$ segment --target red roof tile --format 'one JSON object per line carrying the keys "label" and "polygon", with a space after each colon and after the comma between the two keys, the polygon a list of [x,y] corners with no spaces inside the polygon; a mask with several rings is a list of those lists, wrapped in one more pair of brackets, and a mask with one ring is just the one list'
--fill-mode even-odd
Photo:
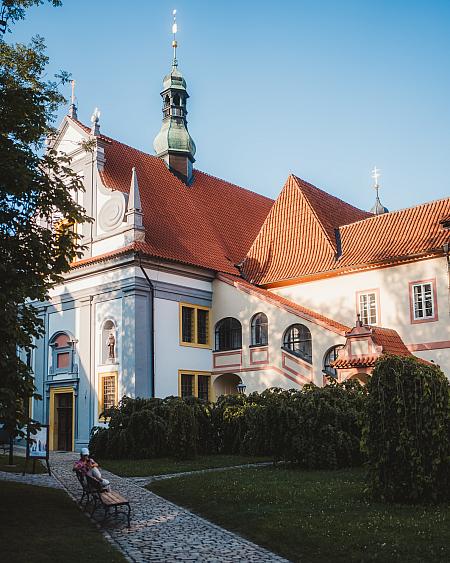
{"label": "red roof tile", "polygon": [[444,229],[441,222],[450,215],[450,198],[432,202],[406,209],[376,216],[353,207],[291,175],[267,217],[258,236],[249,251],[243,265],[242,272],[248,280],[261,285],[290,280],[299,280],[321,274],[344,273],[351,270],[374,266],[389,262],[413,259],[442,251],[442,245],[450,239],[450,232]]}
{"label": "red roof tile", "polygon": [[338,250],[335,234],[335,229],[346,223],[369,217],[369,213],[356,208],[302,180],[291,175],[273,206],[264,223],[258,236],[249,251],[243,265],[242,271],[246,278],[254,283],[261,284],[268,283],[275,280],[288,279],[303,275],[333,268]]}
{"label": "red roof tile", "polygon": [[395,330],[382,327],[373,326],[372,329],[373,340],[378,346],[382,346],[382,350],[384,354],[405,355],[407,356],[412,355],[408,348],[407,348],[399,334]]}
{"label": "red roof tile", "polygon": [[[244,258],[274,202],[270,199],[199,171],[195,169],[193,183],[188,187],[169,171],[162,160],[102,135],[101,139],[105,141],[105,165],[102,177],[104,184],[111,189],[129,194],[132,166],[136,167],[142,206],[145,230],[146,252],[150,255],[219,271],[237,274],[236,264]],[[90,129],[75,121],[86,133]]]}
{"label": "red roof tile", "polygon": [[[370,331],[369,335],[377,346],[382,346],[381,354],[389,354],[401,356],[414,356],[404,343],[397,331],[387,328],[375,326],[363,326]],[[338,357],[332,364],[333,368],[345,369],[355,367],[373,367],[380,356],[380,354],[368,354],[370,355],[352,356],[348,356]],[[428,365],[433,365],[426,360],[416,357],[421,362]],[[354,327],[351,332],[355,331]]]}
{"label": "red roof tile", "polygon": [[305,320],[319,325],[338,334],[343,335],[351,329],[349,327],[316,312],[312,310],[262,288],[255,286],[236,276],[225,274],[218,274],[218,279],[235,287],[240,290],[255,296],[260,299],[294,314]]}

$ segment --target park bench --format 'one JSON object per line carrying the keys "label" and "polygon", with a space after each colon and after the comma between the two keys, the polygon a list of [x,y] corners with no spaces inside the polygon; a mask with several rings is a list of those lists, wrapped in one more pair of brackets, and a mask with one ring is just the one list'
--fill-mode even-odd
{"label": "park bench", "polygon": [[99,508],[103,508],[104,511],[103,524],[110,515],[110,510],[114,508],[114,514],[116,517],[119,513],[119,508],[126,508],[127,512],[121,512],[127,517],[127,526],[130,527],[131,509],[129,501],[117,492],[105,490],[99,481],[92,477],[83,475],[79,470],[75,472],[83,490],[83,494],[79,502],[81,505],[85,496],[87,499],[85,509],[92,498],[93,506],[90,515],[93,516],[94,512]]}

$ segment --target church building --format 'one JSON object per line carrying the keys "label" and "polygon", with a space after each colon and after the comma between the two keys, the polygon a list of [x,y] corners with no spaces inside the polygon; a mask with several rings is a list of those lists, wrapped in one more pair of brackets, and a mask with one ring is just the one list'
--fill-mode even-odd
{"label": "church building", "polygon": [[75,197],[95,221],[75,226],[87,248],[82,259],[75,261],[63,282],[53,289],[48,302],[36,304],[45,326],[45,335],[37,341],[32,360],[36,386],[43,399],[32,403],[32,418],[50,424],[50,449],[71,450],[87,445],[92,427],[108,423],[101,414],[124,396],[138,397],[193,396],[212,401],[223,394],[258,391],[271,387],[300,388],[307,383],[323,385],[328,377],[367,381],[377,357],[383,353],[412,354],[437,364],[450,376],[449,276],[450,198],[389,212],[378,199],[370,212],[359,209],[291,174],[275,201],[194,168],[196,147],[187,127],[188,90],[176,57],[177,43],[174,37],[172,69],[162,82],[162,126],[154,141],[155,155],[135,149],[101,132],[99,111],[95,111],[90,126],[79,121],[74,99],[50,146],[71,157],[73,168],[83,180],[85,191]]}

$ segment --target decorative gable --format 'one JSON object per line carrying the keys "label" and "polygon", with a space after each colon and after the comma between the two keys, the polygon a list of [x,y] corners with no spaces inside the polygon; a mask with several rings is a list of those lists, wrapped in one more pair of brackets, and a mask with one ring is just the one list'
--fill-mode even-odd
{"label": "decorative gable", "polygon": [[306,274],[333,268],[340,251],[340,246],[335,234],[335,229],[349,221],[354,221],[371,215],[346,203],[291,175],[273,206],[242,265],[242,273],[251,283],[262,284],[277,280],[284,280],[297,277],[299,273]]}

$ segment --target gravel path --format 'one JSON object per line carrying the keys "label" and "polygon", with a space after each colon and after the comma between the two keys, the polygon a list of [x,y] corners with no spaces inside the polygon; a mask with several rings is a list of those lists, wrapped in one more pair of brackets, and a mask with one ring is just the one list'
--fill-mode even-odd
{"label": "gravel path", "polygon": [[[257,562],[286,562],[286,560],[250,542],[235,534],[225,530],[143,488],[132,479],[121,478],[107,471],[102,471],[103,476],[110,481],[112,488],[130,500],[132,510],[131,529],[127,528],[124,518],[109,519],[104,529],[108,539],[116,545],[129,561],[138,563],[151,562],[172,562],[185,561],[210,563]],[[56,452],[51,454],[50,465],[53,473],[72,497],[78,500],[81,495],[80,485],[72,471],[73,462],[78,458],[77,454]],[[98,511],[98,516],[102,517],[102,511]]]}

